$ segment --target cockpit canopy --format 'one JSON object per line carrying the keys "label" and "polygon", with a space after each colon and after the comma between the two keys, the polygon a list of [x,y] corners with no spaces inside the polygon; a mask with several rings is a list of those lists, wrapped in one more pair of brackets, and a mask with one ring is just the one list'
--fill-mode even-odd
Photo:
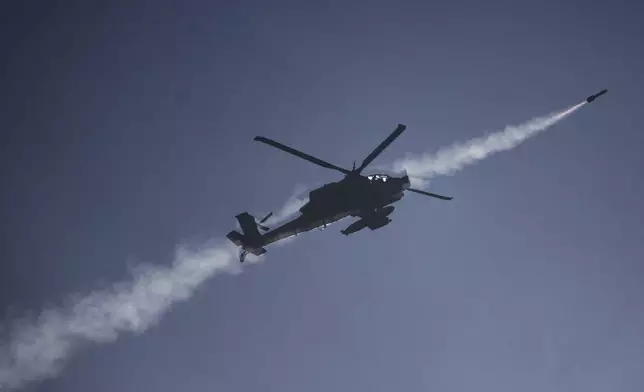
{"label": "cockpit canopy", "polygon": [[390,178],[391,177],[385,174],[373,174],[375,175],[371,175],[367,176],[367,179],[372,182],[387,182]]}

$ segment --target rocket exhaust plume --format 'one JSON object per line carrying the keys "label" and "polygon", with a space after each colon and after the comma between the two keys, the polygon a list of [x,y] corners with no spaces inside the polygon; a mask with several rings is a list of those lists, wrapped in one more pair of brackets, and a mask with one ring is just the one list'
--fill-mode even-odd
{"label": "rocket exhaust plume", "polygon": [[395,172],[401,172],[406,171],[416,186],[422,186],[427,184],[427,179],[440,175],[452,175],[465,167],[475,163],[495,153],[512,149],[528,139],[546,130],[577,110],[588,102],[584,101],[565,110],[529,120],[523,124],[506,126],[504,130],[482,137],[473,139],[465,143],[460,143],[441,149],[436,154],[424,154],[420,156],[409,156],[394,162],[390,168]]}
{"label": "rocket exhaust plume", "polygon": [[189,299],[201,284],[216,273],[223,272],[234,273],[239,271],[235,247],[226,243],[210,243],[200,248],[191,250],[185,247],[178,247],[172,267],[142,265],[133,270],[132,281],[114,284],[110,290],[93,292],[70,300],[67,305],[43,311],[37,319],[16,322],[8,328],[0,326],[0,331],[9,331],[7,339],[0,339],[0,390],[4,391],[24,386],[29,383],[55,377],[63,368],[67,359],[87,342],[106,343],[116,340],[121,332],[127,332],[140,334],[156,324],[175,302]]}

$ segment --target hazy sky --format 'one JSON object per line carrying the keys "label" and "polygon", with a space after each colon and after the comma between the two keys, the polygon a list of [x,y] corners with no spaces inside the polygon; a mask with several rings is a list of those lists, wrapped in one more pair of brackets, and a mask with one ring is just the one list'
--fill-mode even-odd
{"label": "hazy sky", "polygon": [[345,237],[339,233],[350,221],[305,235],[288,246],[271,248],[264,263],[247,267],[240,275],[220,275],[205,283],[191,300],[176,305],[160,324],[141,336],[126,334],[115,343],[82,349],[57,378],[42,382],[34,390],[75,392],[182,391],[250,392],[355,391],[626,392],[644,390],[644,212],[643,208],[644,82],[644,5],[636,1],[530,1],[409,2],[203,1],[55,2],[7,1],[0,5],[1,84],[0,316],[9,320],[63,301],[74,292],[85,293],[127,279],[129,269],[141,261],[169,266],[177,243],[222,236],[235,227],[234,215],[241,212],[262,213],[279,208],[298,185],[312,186],[340,179],[339,175],[252,141],[254,135],[268,136],[345,167],[360,161],[401,122],[409,128],[374,164],[386,164],[411,153],[424,153],[576,104],[603,87],[610,92],[533,140],[454,175],[433,179],[430,190],[456,197],[451,203],[410,194],[397,205],[390,226]]}

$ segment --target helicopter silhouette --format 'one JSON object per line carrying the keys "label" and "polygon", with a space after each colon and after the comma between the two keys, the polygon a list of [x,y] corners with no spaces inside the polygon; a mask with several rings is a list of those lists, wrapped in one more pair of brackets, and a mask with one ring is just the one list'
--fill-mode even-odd
{"label": "helicopter silhouette", "polygon": [[[329,224],[349,216],[361,218],[340,232],[346,236],[366,228],[374,230],[387,225],[392,221],[389,216],[396,208],[391,204],[403,198],[406,191],[444,200],[452,200],[452,197],[445,196],[412,188],[407,172],[401,178],[384,174],[362,175],[363,170],[391,144],[407,127],[400,123],[391,134],[365,158],[359,167],[355,168],[355,161],[351,170],[343,168],[262,136],[256,136],[254,140],[276,148],[322,167],[343,173],[344,177],[339,181],[328,183],[309,192],[309,201],[299,209],[300,215],[292,220],[272,230],[262,224],[273,214],[270,213],[258,222],[253,216],[246,212],[237,215],[236,218],[243,233],[233,230],[226,237],[240,248],[240,262],[244,261],[247,254],[260,255],[266,253],[265,246],[280,240],[317,228],[324,229]],[[258,228],[268,233],[261,234]]]}

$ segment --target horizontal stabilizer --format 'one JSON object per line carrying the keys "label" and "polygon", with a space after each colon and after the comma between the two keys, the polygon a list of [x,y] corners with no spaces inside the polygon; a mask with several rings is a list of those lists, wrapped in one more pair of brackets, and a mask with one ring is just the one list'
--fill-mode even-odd
{"label": "horizontal stabilizer", "polygon": [[233,230],[226,235],[227,238],[237,246],[240,247],[244,246],[243,241],[243,236],[242,234],[238,232]]}

